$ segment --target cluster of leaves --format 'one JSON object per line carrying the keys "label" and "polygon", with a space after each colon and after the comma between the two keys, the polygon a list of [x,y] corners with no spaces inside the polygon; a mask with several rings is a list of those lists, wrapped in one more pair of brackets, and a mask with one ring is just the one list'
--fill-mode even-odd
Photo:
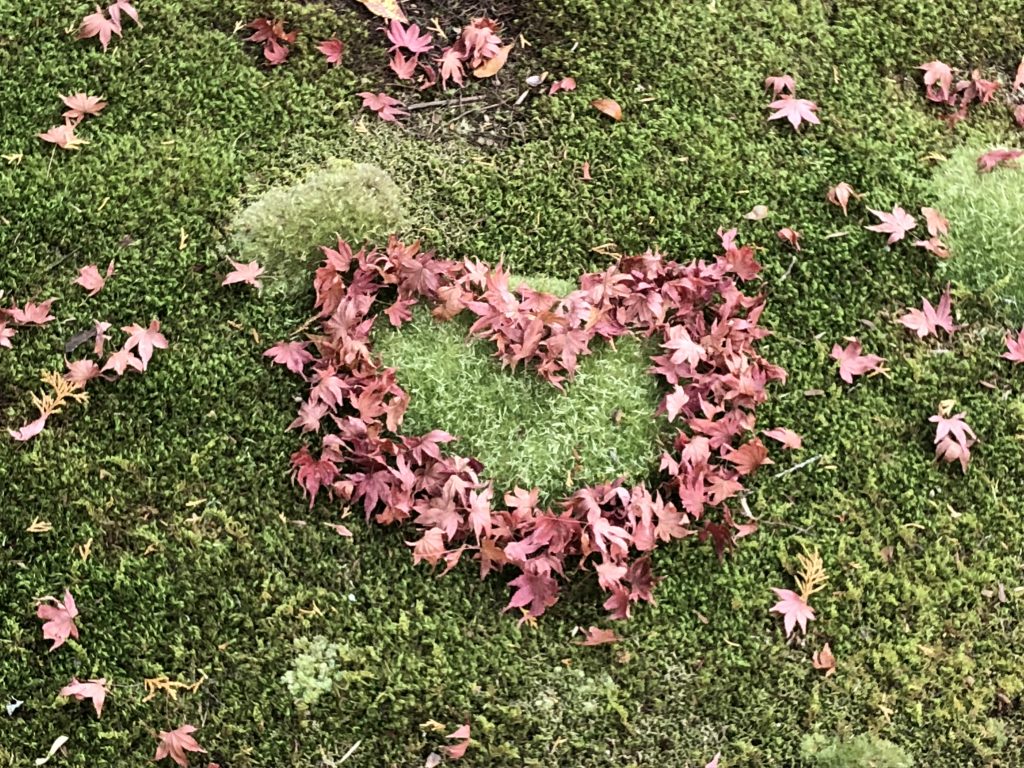
{"label": "cluster of leaves", "polygon": [[[943,118],[951,127],[967,117],[972,106],[976,104],[981,105],[990,103],[1001,84],[999,81],[985,79],[977,68],[968,73],[957,71],[938,59],[921,64],[918,68],[924,72],[923,79],[926,99],[949,108]],[[1024,87],[1024,60],[1022,60],[1010,89],[1011,93]],[[1015,106],[1013,110],[1014,117],[1018,125],[1024,127],[1024,106]]]}
{"label": "cluster of leaves", "polygon": [[284,27],[285,21],[278,19],[257,18],[245,26],[254,31],[245,41],[262,44],[264,57],[271,66],[279,65],[286,61],[290,52],[288,44],[294,43],[297,38],[297,31],[285,32]]}
{"label": "cluster of leaves", "polygon": [[[436,47],[431,33],[422,32],[418,24],[404,25],[400,19],[392,19],[385,31],[391,44],[389,66],[398,79],[411,81],[419,79],[419,90],[426,90],[439,83],[446,88],[449,80],[458,86],[464,86],[467,67],[476,78],[492,77],[503,67],[513,44],[503,46],[497,22],[487,17],[477,17],[461,28],[454,43],[440,50],[439,56],[427,57]],[[367,92],[359,93],[365,107],[376,113],[383,120],[392,122],[407,114],[401,102],[385,93]]]}
{"label": "cluster of leaves", "polygon": [[[742,492],[742,479],[770,459],[760,438],[752,437],[755,407],[765,400],[767,382],[785,380],[785,373],[756,354],[754,343],[769,332],[758,326],[764,299],[743,295],[736,281],[753,279],[760,271],[750,247],[736,247],[734,230],[721,235],[725,254],[684,266],[651,252],[623,259],[605,271],[581,276],[579,289],[561,298],[521,286],[511,289],[506,271],[476,262],[446,262],[392,237],[386,249],[354,252],[345,242],[323,250],[326,259],[313,278],[321,330],[310,338],[317,355],[308,350],[309,342],[280,342],[265,353],[305,379],[311,365],[310,392],[290,427],[322,434],[317,456],[304,445],[292,456],[293,476],[313,502],[322,489],[349,505],[361,504],[367,518],[385,525],[410,521],[423,532],[412,545],[414,560],[454,567],[467,550],[479,561],[481,577],[506,565],[519,571],[507,609],[518,608],[535,618],[555,603],[568,560],[579,558],[581,569],[592,565],[608,598],[603,604],[614,618],[627,618],[633,602],[652,600],[653,578],[648,554],[658,543],[693,535],[712,541],[719,555],[757,527],[736,523],[724,502]],[[475,459],[442,453],[441,446],[455,439],[439,429],[415,438],[398,433],[409,398],[397,383],[394,369],[381,367],[370,349],[370,331],[380,308],[394,327],[410,319],[411,306],[425,300],[439,321],[468,311],[477,317],[470,333],[492,341],[504,366],[528,365],[556,387],[571,376],[593,339],[610,340],[632,333],[659,337],[665,353],[652,358],[654,372],[669,389],[659,408],[687,427],[677,429],[672,452],[663,453],[658,488],[625,487],[620,479],[577,490],[553,509],[538,507],[539,490],[513,489],[497,504],[494,484],[480,479],[484,467]]]}
{"label": "cluster of leaves", "polygon": [[765,88],[771,90],[775,99],[767,107],[774,111],[767,120],[787,119],[795,131],[799,129],[800,125],[804,122],[815,125],[820,124],[820,120],[815,113],[819,107],[815,102],[805,99],[797,98],[794,80],[790,75],[768,76],[765,80]]}
{"label": "cluster of leaves", "polygon": [[[85,358],[67,362],[67,371],[61,376],[56,373],[43,373],[42,380],[54,392],[32,397],[38,417],[16,430],[8,430],[15,440],[25,442],[38,435],[45,427],[50,416],[60,412],[69,401],[85,402],[88,398],[84,390],[88,382],[97,378],[112,380],[119,378],[129,369],[139,372],[145,371],[155,349],[167,349],[167,340],[160,332],[159,321],[153,320],[146,329],[135,323],[120,329],[129,336],[118,350],[109,354],[101,367],[95,359]],[[55,319],[49,312],[55,299],[49,299],[40,303],[26,302],[23,307],[0,308],[0,347],[12,347],[11,339],[15,333],[14,326],[43,325]],[[75,338],[77,345],[94,338],[93,353],[98,360],[103,359],[105,342],[112,338],[106,333],[111,327],[110,323],[97,321],[92,328]],[[82,269],[76,282],[94,294],[100,290],[104,281],[95,264]],[[112,264],[108,267],[107,275],[112,274]]]}
{"label": "cluster of leaves", "polygon": [[[63,645],[70,638],[79,639],[79,630],[76,621],[79,615],[77,605],[70,591],[65,589],[63,599],[43,597],[37,608],[37,616],[42,622],[43,638],[52,641],[50,653]],[[185,751],[205,752],[192,735],[197,729],[190,725],[183,725],[172,731],[161,731],[157,737],[159,742],[154,761],[169,757],[182,768],[189,766]],[[71,681],[59,691],[59,695],[81,701],[90,700],[98,718],[102,716],[102,709],[110,692],[106,678],[90,679],[83,682],[72,676]],[[51,755],[64,744],[65,738],[56,740],[50,750]],[[210,763],[207,768],[218,768],[216,764]],[[37,759],[37,765],[47,761]]]}
{"label": "cluster of leaves", "polygon": [[93,96],[81,92],[65,96],[59,96],[67,108],[62,114],[64,123],[52,127],[46,131],[37,135],[42,140],[66,150],[78,150],[88,142],[77,135],[75,130],[82,120],[88,115],[97,116],[108,104],[99,97]]}
{"label": "cluster of leaves", "polygon": [[966,413],[948,414],[954,405],[953,401],[944,401],[940,406],[937,414],[929,418],[929,421],[936,424],[935,447],[936,458],[951,463],[957,461],[961,464],[962,471],[966,473],[968,464],[970,460],[970,448],[978,438],[965,420]]}

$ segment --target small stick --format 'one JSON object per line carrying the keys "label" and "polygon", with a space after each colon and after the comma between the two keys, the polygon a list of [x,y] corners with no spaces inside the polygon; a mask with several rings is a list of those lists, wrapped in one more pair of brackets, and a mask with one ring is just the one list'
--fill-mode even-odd
{"label": "small stick", "polygon": [[462,97],[444,100],[438,100],[414,103],[405,107],[408,111],[412,111],[436,107],[453,106],[471,103],[483,100],[485,98],[482,94],[477,96]]}
{"label": "small stick", "polygon": [[771,479],[776,479],[794,472],[821,459],[822,455],[819,454],[771,476]]}

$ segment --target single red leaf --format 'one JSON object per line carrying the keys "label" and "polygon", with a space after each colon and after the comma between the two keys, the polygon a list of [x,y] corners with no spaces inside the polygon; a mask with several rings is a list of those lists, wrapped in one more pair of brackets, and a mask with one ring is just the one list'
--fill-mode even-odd
{"label": "single red leaf", "polygon": [[14,440],[20,442],[26,442],[40,434],[45,427],[48,418],[48,414],[43,414],[36,419],[15,430],[8,429],[9,433]]}
{"label": "single red leaf", "polygon": [[1001,356],[1003,358],[1015,363],[1024,363],[1024,326],[1018,333],[1018,335],[1015,341],[1011,334],[1007,334],[1004,339],[1008,351]]}
{"label": "single red leaf", "polygon": [[783,448],[793,450],[802,449],[802,440],[801,436],[789,428],[781,427],[761,432],[766,436],[781,443]]}
{"label": "single red leaf", "polygon": [[812,665],[815,669],[824,671],[826,678],[835,672],[836,660],[827,642],[819,651],[815,651],[812,657]]}
{"label": "single red leaf", "polygon": [[78,639],[79,633],[75,620],[79,614],[74,600],[69,590],[65,590],[63,602],[50,597],[54,604],[40,604],[37,609],[37,617],[43,620],[42,630],[44,639],[52,640],[51,652],[65,643],[69,637]]}
{"label": "single red leaf", "polygon": [[113,275],[114,263],[112,260],[106,270],[105,276],[100,273],[98,267],[94,264],[88,265],[79,269],[79,275],[73,282],[88,291],[88,296],[92,297],[99,293],[105,285],[106,279]]}
{"label": "single red leaf", "polygon": [[916,227],[917,221],[899,206],[894,206],[891,213],[877,210],[869,209],[871,213],[879,219],[881,223],[865,227],[867,230],[881,233],[885,233],[889,235],[887,243],[892,244],[904,238],[907,233]]}
{"label": "single red leaf", "polygon": [[273,363],[283,365],[291,372],[304,376],[304,366],[315,358],[306,349],[309,343],[296,341],[286,342],[281,341],[264,352],[264,356],[271,357]]}
{"label": "single red leaf", "polygon": [[102,97],[90,96],[82,92],[65,96],[61,95],[60,99],[68,108],[61,116],[72,121],[78,121],[89,115],[97,115],[107,106],[107,102],[102,101]]}
{"label": "single red leaf", "polygon": [[344,49],[344,44],[338,38],[333,38],[319,42],[317,50],[323,54],[328,65],[340,66],[342,62],[342,57]]}
{"label": "single red leaf", "polygon": [[816,618],[813,610],[800,595],[788,589],[771,588],[780,599],[769,611],[781,614],[784,618],[784,624],[787,638],[791,636],[797,626],[806,634],[807,622]]}
{"label": "single red leaf", "polygon": [[137,348],[138,356],[142,364],[142,370],[146,369],[155,349],[168,349],[168,341],[160,331],[160,321],[152,320],[146,329],[134,323],[121,329],[130,336],[124,346],[124,350],[131,350]]}
{"label": "single red leaf", "polygon": [[76,35],[76,39],[85,39],[93,37],[98,37],[103,50],[106,51],[113,35],[121,36],[121,26],[118,20],[108,17],[107,13],[97,4],[93,13],[83,17]]}
{"label": "single red leaf", "polygon": [[830,188],[827,193],[826,197],[827,201],[841,208],[845,216],[848,215],[848,203],[851,196],[858,197],[852,186],[845,182],[842,182]]}
{"label": "single red leaf", "polygon": [[75,124],[66,121],[63,125],[54,126],[45,132],[37,134],[38,138],[46,142],[54,144],[62,149],[69,150],[78,150],[88,142],[80,137],[75,132]]}
{"label": "single red leaf", "polygon": [[356,95],[361,97],[363,101],[363,106],[376,113],[381,120],[389,122],[397,122],[397,118],[409,114],[401,107],[405,106],[401,102],[383,92],[375,94],[371,92],[361,92]]}
{"label": "single red leaf", "polygon": [[589,629],[585,630],[585,635],[583,640],[576,641],[576,644],[583,646],[594,646],[620,642],[621,638],[612,630],[599,628],[592,625]]}
{"label": "single red leaf", "polygon": [[799,241],[801,234],[789,227],[783,227],[776,232],[779,239],[788,244],[797,251],[801,250],[799,243]]}
{"label": "single red leaf", "polygon": [[795,84],[793,78],[788,75],[783,75],[779,76],[770,76],[766,77],[764,82],[765,88],[772,91],[776,97],[787,92],[791,95],[795,93]]}
{"label": "single red leaf", "polygon": [[949,66],[938,60],[934,60],[916,67],[924,72],[923,82],[925,86],[927,98],[932,101],[941,102],[947,102],[950,97],[950,90],[952,86],[953,74]]}
{"label": "single red leaf", "polygon": [[70,683],[60,690],[59,695],[66,697],[73,697],[80,701],[87,699],[91,700],[98,718],[100,717],[107,693],[106,678],[92,679],[82,683],[73,677]]}
{"label": "single red leaf", "polygon": [[848,384],[853,384],[853,377],[872,372],[881,371],[884,358],[874,355],[862,355],[862,345],[857,339],[851,339],[845,349],[836,344],[832,348],[831,357],[839,363],[839,374],[841,379]]}
{"label": "single red leaf", "polygon": [[262,289],[262,283],[258,278],[264,274],[264,268],[254,260],[246,264],[242,264],[229,258],[228,260],[233,267],[233,270],[227,274],[221,284],[222,286],[240,283],[248,284],[258,289]]}
{"label": "single red leaf", "polygon": [[12,322],[19,325],[43,325],[56,319],[50,313],[53,302],[57,300],[52,298],[39,303],[28,302],[21,308],[14,306],[7,310]]}
{"label": "single red leaf", "polygon": [[172,731],[167,732],[161,731],[158,737],[159,742],[154,759],[156,761],[169,757],[182,768],[188,768],[188,759],[186,752],[206,753],[206,750],[202,748],[191,734],[198,730],[195,726],[185,724]]}
{"label": "single red leaf", "polygon": [[400,20],[392,19],[386,31],[387,37],[393,43],[389,50],[393,52],[403,47],[412,54],[424,53],[430,51],[433,46],[431,34],[427,33],[421,34],[419,24],[411,24],[407,29]]}
{"label": "single red leaf", "polygon": [[548,95],[552,96],[559,92],[565,92],[574,91],[576,88],[576,80],[570,76],[559,80],[554,81],[550,86]]}
{"label": "single red leaf", "polygon": [[978,158],[977,164],[979,173],[989,173],[998,167],[1017,168],[1016,160],[1024,155],[1024,150],[1015,149],[1011,150],[1005,149],[995,149],[985,153]]}
{"label": "single red leaf", "polygon": [[814,125],[821,124],[815,113],[819,107],[815,102],[804,99],[798,99],[792,96],[785,96],[769,104],[768,108],[775,111],[769,116],[768,120],[787,119],[794,129],[798,131],[801,124],[805,122]]}

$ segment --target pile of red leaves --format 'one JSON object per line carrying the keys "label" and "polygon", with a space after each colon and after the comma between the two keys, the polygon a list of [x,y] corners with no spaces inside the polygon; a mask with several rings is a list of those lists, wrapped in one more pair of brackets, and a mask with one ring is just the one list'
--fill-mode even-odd
{"label": "pile of red leaves", "polygon": [[[421,533],[411,545],[415,562],[446,563],[446,573],[467,553],[479,562],[481,577],[507,566],[517,571],[509,606],[537,617],[554,604],[569,561],[596,570],[601,587],[610,594],[604,604],[614,618],[627,618],[634,601],[652,601],[653,578],[648,555],[658,543],[693,535],[712,542],[719,555],[757,526],[735,522],[725,502],[742,491],[742,479],[768,460],[765,444],[753,436],[755,407],[766,399],[766,383],[785,380],[785,372],[757,355],[754,343],[769,332],[757,325],[765,301],[741,293],[736,281],[753,279],[760,271],[750,247],[736,247],[734,230],[722,235],[724,252],[713,260],[679,264],[650,251],[579,279],[579,289],[562,298],[510,284],[508,272],[475,262],[449,262],[392,238],[385,250],[354,251],[344,242],[323,251],[326,258],[313,279],[321,329],[306,342],[282,342],[265,353],[309,381],[310,391],[291,427],[320,435],[316,452],[304,445],[292,455],[293,475],[311,501],[323,490],[381,524],[412,523]],[[664,353],[654,357],[651,372],[664,381],[667,393],[660,406],[678,426],[671,452],[663,454],[656,488],[625,487],[621,479],[578,490],[551,508],[540,507],[538,489],[501,493],[483,478],[481,462],[441,450],[455,438],[439,429],[418,437],[399,433],[409,398],[397,382],[395,369],[383,367],[373,356],[369,335],[381,309],[393,326],[402,326],[416,303],[425,302],[439,321],[468,311],[476,318],[470,333],[493,342],[503,366],[528,365],[557,388],[573,377],[579,356],[589,354],[591,342],[635,334],[660,339]]]}
{"label": "pile of red leaves", "polygon": [[[923,63],[917,68],[924,72],[923,80],[926,98],[931,102],[944,105],[952,109],[944,117],[951,127],[967,117],[972,106],[976,104],[983,105],[989,103],[1000,86],[998,81],[989,80],[982,77],[980,70],[976,69],[967,74],[956,74],[950,66],[939,60]],[[1011,90],[1015,90],[1022,84],[1016,80]],[[1024,73],[1023,64],[1017,79]]]}

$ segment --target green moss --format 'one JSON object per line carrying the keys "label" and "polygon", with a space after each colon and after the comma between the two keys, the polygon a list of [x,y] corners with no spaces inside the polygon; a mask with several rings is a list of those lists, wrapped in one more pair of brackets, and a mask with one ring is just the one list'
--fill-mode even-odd
{"label": "green moss", "polygon": [[[704,764],[720,748],[728,768],[792,766],[804,733],[878,734],[935,768],[1010,764],[1024,749],[1018,702],[1024,682],[1014,650],[1024,644],[1019,594],[1024,496],[1024,376],[998,357],[1004,329],[964,290],[954,300],[962,330],[940,346],[911,339],[891,316],[942,289],[932,256],[906,244],[883,248],[864,208],[941,206],[926,157],[1006,142],[1007,113],[997,99],[950,132],[923,100],[915,66],[928,59],[1012,71],[1024,46],[1024,7],[1019,0],[886,1],[656,4],[539,0],[507,23],[531,42],[540,70],[578,78],[578,92],[530,98],[514,112],[525,140],[486,152],[445,130],[467,107],[417,110],[407,127],[383,125],[360,110],[354,93],[388,84],[380,26],[353,4],[183,0],[139,4],[145,27],[114,40],[108,52],[65,33],[89,7],[17,0],[0,36],[0,154],[22,154],[20,164],[0,160],[1,299],[57,296],[58,322],[17,335],[14,350],[0,350],[0,419],[6,428],[26,418],[40,369],[61,367],[65,339],[99,317],[120,326],[158,317],[170,342],[145,374],[95,386],[88,405],[71,409],[27,447],[0,439],[0,693],[26,701],[13,718],[0,713],[0,767],[30,765],[60,733],[73,736],[59,764],[71,768],[141,765],[153,757],[155,732],[192,721],[211,760],[238,768],[336,763],[354,767],[419,765],[444,742],[419,724],[473,725],[473,765],[590,768]],[[573,573],[557,604],[534,629],[499,611],[509,596],[499,577],[481,581],[469,558],[442,579],[411,564],[403,531],[384,531],[348,518],[352,540],[324,527],[342,512],[326,500],[310,509],[288,481],[288,457],[303,438],[287,431],[303,382],[265,363],[261,351],[308,320],[309,300],[220,289],[226,228],[243,201],[325,164],[330,156],[379,165],[403,192],[414,233],[449,258],[474,257],[568,280],[608,262],[606,243],[628,252],[655,246],[684,261],[715,252],[715,228],[739,223],[741,240],[758,245],[768,299],[764,353],[791,374],[759,413],[758,427],[789,426],[803,434],[806,448],[752,479],[748,503],[761,525],[724,564],[690,541],[654,553],[658,604],[637,609],[617,647],[574,646],[573,627],[603,623],[594,577]],[[302,720],[280,678],[295,664],[294,638],[320,635],[362,653],[375,677],[322,696]],[[784,642],[768,587],[790,584],[787,567],[804,544],[821,549],[830,576],[805,645]],[[954,396],[980,437],[968,475],[932,462],[930,413]],[[34,137],[60,118],[58,94],[79,90],[106,95],[109,107],[81,127],[91,144],[74,154],[51,150]],[[794,73],[800,95],[819,102],[822,123],[799,133],[765,121],[764,74]],[[302,31],[287,65],[268,69],[234,24],[266,14],[282,16]],[[81,640],[47,654],[33,600],[68,586],[79,601]],[[889,359],[890,377],[841,386],[827,351],[847,334]],[[60,706],[55,693],[73,676],[105,676],[115,684],[101,721],[86,706]],[[93,300],[71,283],[78,267],[116,258],[117,274]],[[208,676],[197,692],[143,702],[142,679],[161,674],[186,682]],[[846,218],[822,198],[841,179],[868,195]],[[327,69],[314,44],[335,34],[347,42],[346,67]],[[838,674],[823,679],[808,658],[827,640],[838,658]],[[626,119],[614,125],[591,110],[589,99],[610,96],[622,102]],[[773,233],[781,225],[803,232],[801,253],[784,250]],[[773,211],[764,223],[739,218],[757,202]],[[25,531],[36,517],[54,524],[48,535]],[[819,460],[778,478],[772,474],[817,455]],[[489,94],[489,83],[471,83],[467,95]]]}
{"label": "green moss", "polygon": [[297,183],[268,189],[238,212],[229,226],[232,249],[244,263],[256,259],[269,270],[269,280],[279,276],[292,285],[309,280],[310,266],[319,254],[318,245],[333,245],[338,237],[355,244],[384,239],[391,233],[402,230],[406,216],[401,193],[385,171],[371,164],[334,161],[324,168],[313,172]]}
{"label": "green moss", "polygon": [[953,256],[944,267],[944,272],[974,290],[989,293],[994,300],[1003,305],[1006,313],[1018,320],[1024,319],[1024,228],[1021,221],[1021,212],[1024,208],[1024,171],[1010,168],[997,168],[992,173],[980,174],[977,170],[977,157],[997,145],[972,144],[957,151],[936,171],[933,183],[937,206],[950,220],[949,240]]}
{"label": "green moss", "polygon": [[884,739],[865,734],[858,735],[845,741],[831,740],[820,734],[805,736],[800,745],[801,756],[811,764],[820,768],[912,768],[914,762],[905,752],[896,745]]}
{"label": "green moss", "polygon": [[[575,378],[566,384],[564,393],[521,366],[515,371],[501,368],[489,343],[467,339],[471,320],[463,315],[448,323],[436,323],[424,308],[417,307],[412,321],[397,329],[381,326],[375,330],[374,348],[386,365],[397,368],[399,383],[412,395],[402,431],[417,434],[440,428],[458,437],[451,449],[461,454],[477,458],[485,465],[485,476],[494,480],[498,489],[539,487],[551,501],[579,487],[624,476],[629,481],[644,481],[658,466],[667,419],[653,416],[660,398],[657,380],[646,372],[655,345],[628,337],[617,342],[615,348],[596,342],[593,354],[581,357]],[[530,280],[533,285],[567,293],[572,285],[561,281]]]}

